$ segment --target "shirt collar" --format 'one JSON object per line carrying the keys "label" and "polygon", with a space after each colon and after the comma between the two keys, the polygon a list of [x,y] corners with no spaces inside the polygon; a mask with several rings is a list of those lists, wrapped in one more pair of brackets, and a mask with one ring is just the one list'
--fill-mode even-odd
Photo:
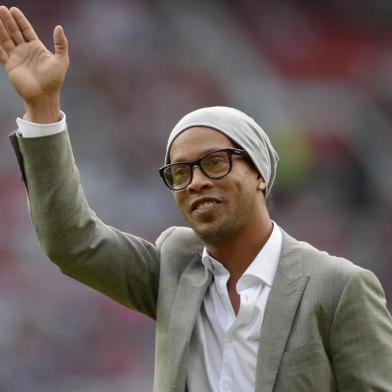
{"label": "shirt collar", "polygon": [[[267,241],[239,280],[237,284],[239,290],[244,289],[254,284],[255,278],[262,281],[269,286],[272,286],[276,271],[282,247],[282,232],[277,224],[273,221],[273,230]],[[208,253],[206,247],[203,248],[202,261],[203,265],[215,275],[219,275],[221,276],[228,273],[227,269],[218,261],[212,258]]]}

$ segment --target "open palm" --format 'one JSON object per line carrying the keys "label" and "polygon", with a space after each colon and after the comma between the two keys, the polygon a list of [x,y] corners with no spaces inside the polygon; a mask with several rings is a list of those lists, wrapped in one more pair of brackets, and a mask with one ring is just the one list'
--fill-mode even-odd
{"label": "open palm", "polygon": [[51,53],[38,38],[32,27],[21,11],[15,7],[9,10],[5,7],[0,7],[0,60],[12,84],[17,92],[27,101],[33,100],[40,96],[54,94],[58,92],[64,79],[69,64],[67,40],[61,27],[57,26],[54,31],[55,54]]}

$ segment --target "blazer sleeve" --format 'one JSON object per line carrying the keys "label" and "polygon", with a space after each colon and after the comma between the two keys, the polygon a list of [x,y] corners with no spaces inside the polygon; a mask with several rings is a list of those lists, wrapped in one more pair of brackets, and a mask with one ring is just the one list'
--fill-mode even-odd
{"label": "blazer sleeve", "polygon": [[352,392],[387,392],[392,390],[392,319],[387,309],[384,292],[377,278],[369,270],[358,269],[348,280],[342,292],[334,317],[330,332],[331,360],[339,391]]}
{"label": "blazer sleeve", "polygon": [[34,138],[21,138],[14,132],[10,136],[20,167],[27,191],[29,211],[35,231],[42,248],[51,260],[66,274],[107,295],[123,305],[155,318],[156,310],[159,274],[159,249],[147,241],[132,235],[120,231],[103,223],[89,207],[79,180],[79,175],[74,159],[67,130],[54,135]]}

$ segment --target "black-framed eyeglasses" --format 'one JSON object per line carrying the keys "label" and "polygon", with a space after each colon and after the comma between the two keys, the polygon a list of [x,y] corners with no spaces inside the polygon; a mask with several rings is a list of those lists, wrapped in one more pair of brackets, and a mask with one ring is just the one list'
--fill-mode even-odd
{"label": "black-framed eyeglasses", "polygon": [[219,179],[228,175],[232,168],[232,155],[247,158],[249,157],[245,150],[234,148],[226,148],[209,152],[202,156],[198,159],[193,161],[178,162],[166,165],[159,169],[159,173],[167,187],[174,191],[179,191],[183,190],[191,183],[193,176],[193,169],[195,166],[199,167],[203,174],[212,179]]}

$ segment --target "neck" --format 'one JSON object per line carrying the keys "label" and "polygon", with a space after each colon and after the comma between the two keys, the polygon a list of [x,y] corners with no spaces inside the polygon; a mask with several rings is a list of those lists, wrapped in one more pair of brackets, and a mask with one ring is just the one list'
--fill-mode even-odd
{"label": "neck", "polygon": [[237,234],[218,243],[210,244],[206,244],[206,247],[209,254],[224,265],[229,272],[231,277],[235,281],[239,279],[257,255],[267,241],[271,234],[273,229],[273,224],[268,215],[266,219],[262,220],[258,226],[243,230]]}

